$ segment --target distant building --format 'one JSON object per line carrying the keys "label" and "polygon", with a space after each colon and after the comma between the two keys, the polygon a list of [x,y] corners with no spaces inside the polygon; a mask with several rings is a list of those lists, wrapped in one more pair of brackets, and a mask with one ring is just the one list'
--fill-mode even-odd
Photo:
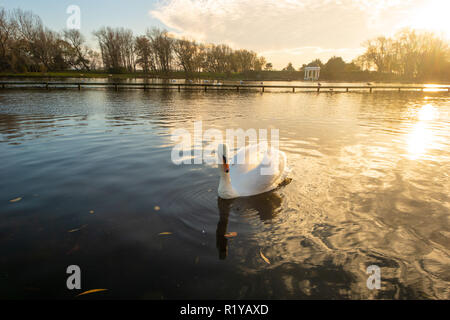
{"label": "distant building", "polygon": [[305,70],[305,75],[304,80],[309,81],[309,80],[314,81],[315,81],[319,80],[321,67],[305,67],[304,72]]}

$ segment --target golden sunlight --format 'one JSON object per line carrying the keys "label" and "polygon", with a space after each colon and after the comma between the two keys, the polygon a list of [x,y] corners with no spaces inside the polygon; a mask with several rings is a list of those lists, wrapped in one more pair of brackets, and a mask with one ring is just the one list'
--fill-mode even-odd
{"label": "golden sunlight", "polygon": [[427,128],[426,123],[420,122],[413,126],[413,131],[409,134],[408,139],[408,158],[412,160],[416,160],[426,152],[427,148],[432,141],[433,137],[432,129]]}
{"label": "golden sunlight", "polygon": [[426,30],[434,32],[438,34],[444,34],[442,35],[450,39],[450,19],[448,18],[448,14],[450,11],[450,1],[446,0],[433,0],[428,3],[414,10],[409,24],[411,28]]}
{"label": "golden sunlight", "polygon": [[437,109],[430,104],[428,104],[421,107],[421,108],[418,112],[418,119],[421,121],[429,121],[434,120],[437,115]]}
{"label": "golden sunlight", "polygon": [[424,92],[442,92],[447,91],[450,89],[446,88],[441,87],[443,86],[432,84],[427,84],[423,85],[427,88],[423,89]]}
{"label": "golden sunlight", "polygon": [[408,136],[407,140],[408,144],[408,156],[411,160],[415,160],[422,156],[426,151],[433,143],[434,138],[433,131],[428,125],[428,121],[431,121],[435,119],[437,115],[437,109],[430,104],[426,104],[419,109],[417,115],[419,122],[414,125],[412,132]]}

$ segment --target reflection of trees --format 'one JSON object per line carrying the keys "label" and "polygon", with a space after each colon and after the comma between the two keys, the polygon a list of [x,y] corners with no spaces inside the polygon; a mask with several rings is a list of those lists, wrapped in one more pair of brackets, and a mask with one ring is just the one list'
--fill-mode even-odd
{"label": "reflection of trees", "polygon": [[0,132],[5,138],[10,139],[20,137],[24,135],[20,132],[21,122],[17,115],[5,114],[0,114]]}
{"label": "reflection of trees", "polygon": [[133,122],[139,123],[148,120],[152,126],[167,133],[168,129],[178,126],[189,130],[194,128],[189,122],[210,115],[211,110],[199,107],[203,97],[202,92],[185,90],[180,93],[172,89],[149,89],[145,91],[123,91],[118,94],[112,91],[104,91],[104,97],[101,98],[105,101],[105,118],[107,125],[116,126],[128,125]]}
{"label": "reflection of trees", "polygon": [[9,133],[12,131],[18,130],[20,125],[19,122],[18,118],[16,115],[6,114],[0,114],[0,133]]}
{"label": "reflection of trees", "polygon": [[[27,136],[34,139],[44,137],[56,130],[55,127],[63,127],[70,126],[64,122],[70,117],[59,118],[54,115],[49,115],[23,114],[19,115],[15,114],[0,114],[0,133],[9,141],[15,143],[18,138],[23,138]],[[86,116],[74,116],[69,118],[81,122],[88,120]]]}

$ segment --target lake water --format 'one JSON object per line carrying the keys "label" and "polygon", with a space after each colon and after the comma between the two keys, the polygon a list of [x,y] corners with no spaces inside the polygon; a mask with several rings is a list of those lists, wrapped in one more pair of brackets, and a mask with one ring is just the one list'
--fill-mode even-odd
{"label": "lake water", "polygon": [[[307,93],[210,91],[118,91],[93,89],[40,91],[2,90],[0,97],[0,298],[71,298],[83,291],[102,288],[109,291],[90,295],[90,298],[207,299],[364,299],[377,298],[400,299],[449,298],[450,268],[450,178],[450,95],[445,92],[393,92]],[[203,129],[279,129],[281,150],[287,154],[292,181],[273,192],[255,197],[226,201],[217,199],[218,169],[210,165],[175,165],[171,160],[171,131],[182,127],[192,132],[194,121],[203,120]],[[66,287],[68,265],[79,265],[82,273],[82,290],[70,292]],[[381,290],[368,290],[366,267],[377,265],[381,273]],[[223,237],[229,232],[237,232],[236,238]]]}

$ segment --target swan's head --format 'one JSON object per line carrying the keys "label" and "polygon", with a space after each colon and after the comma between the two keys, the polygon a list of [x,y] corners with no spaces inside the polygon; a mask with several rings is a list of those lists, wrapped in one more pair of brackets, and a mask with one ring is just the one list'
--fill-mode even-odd
{"label": "swan's head", "polygon": [[230,170],[229,164],[229,160],[228,155],[229,157],[228,146],[225,144],[219,144],[218,147],[218,162],[221,172],[228,174]]}

